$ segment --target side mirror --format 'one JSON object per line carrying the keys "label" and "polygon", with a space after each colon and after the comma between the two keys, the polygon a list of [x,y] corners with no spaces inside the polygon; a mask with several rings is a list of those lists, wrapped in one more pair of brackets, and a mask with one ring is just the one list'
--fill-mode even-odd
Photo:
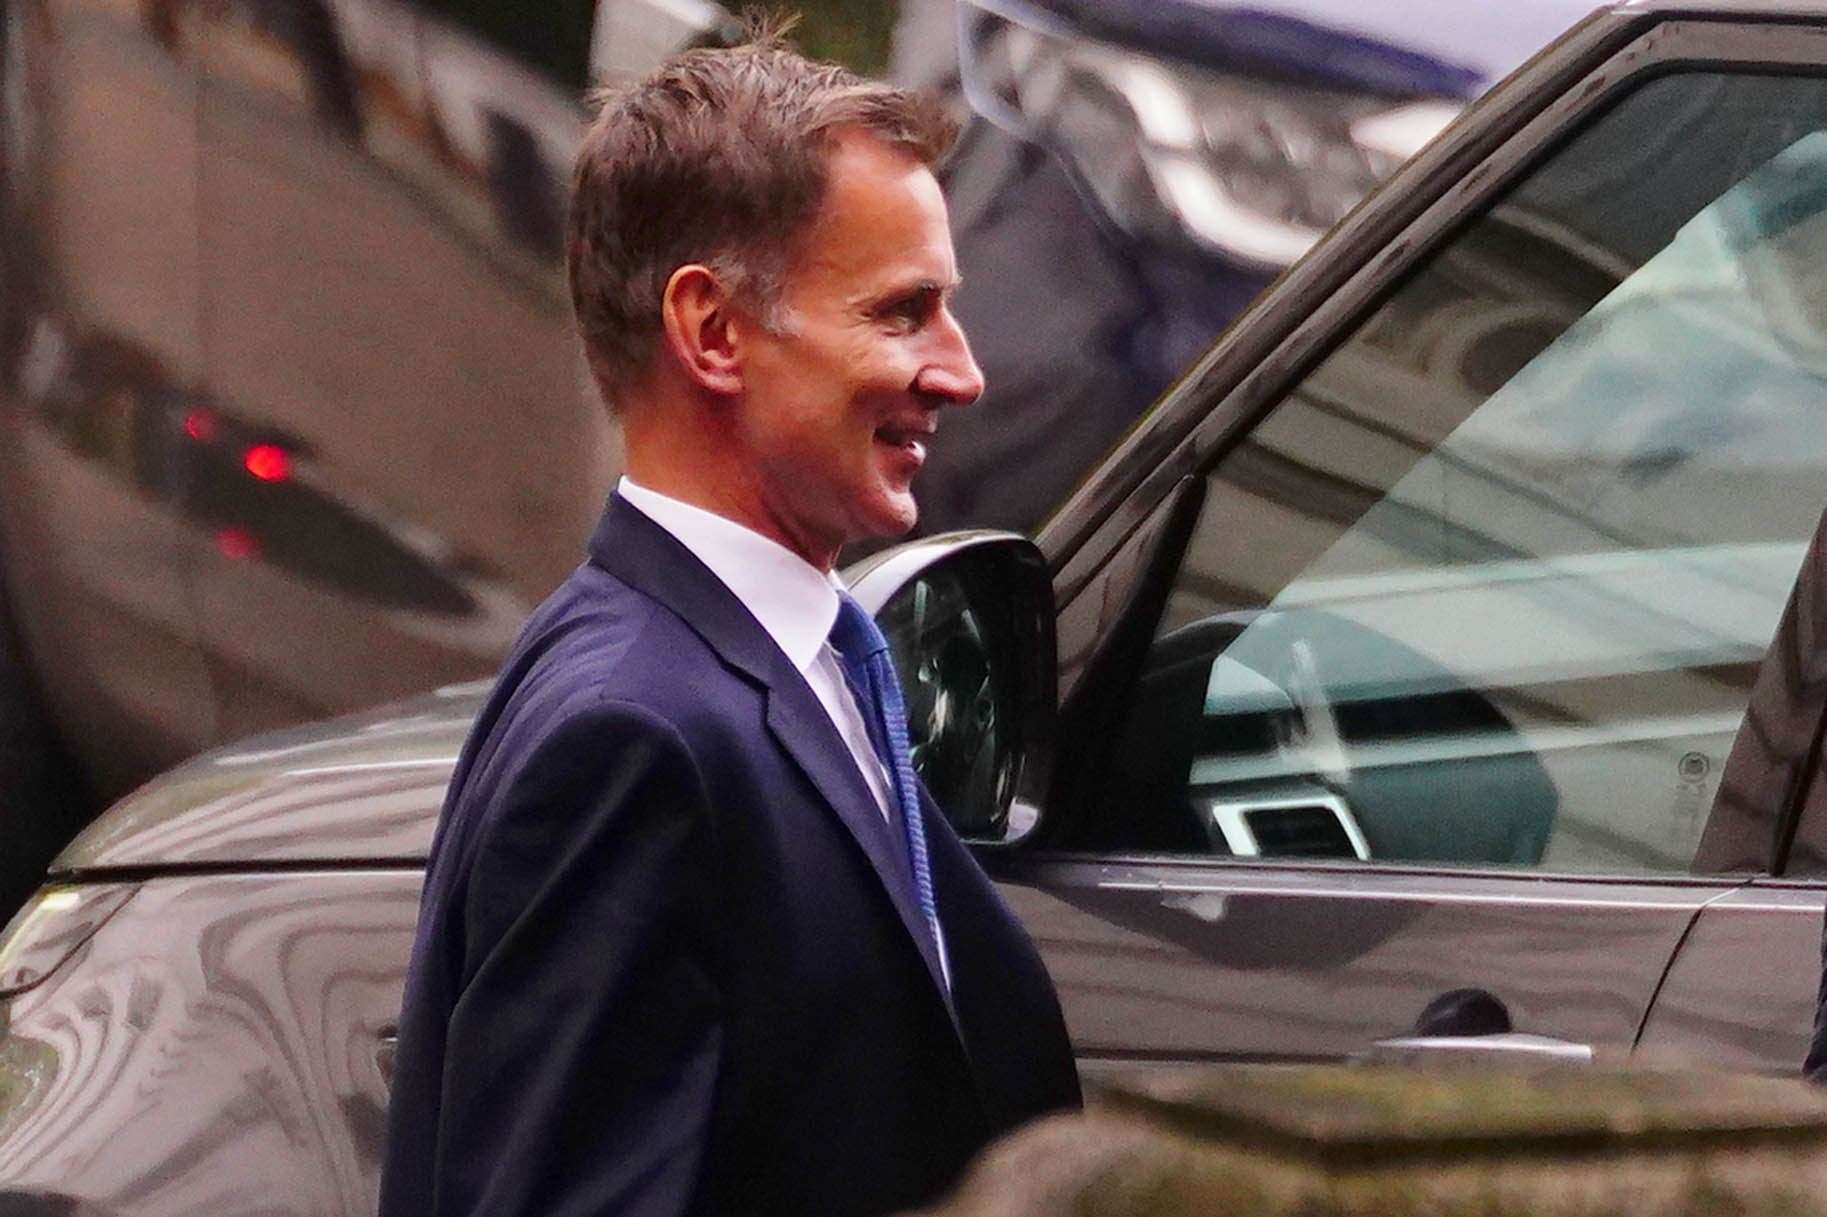
{"label": "side mirror", "polygon": [[875,616],[889,642],[907,706],[913,760],[934,799],[963,838],[978,842],[1010,844],[1030,834],[1039,819],[1035,803],[1048,778],[1057,692],[1054,604],[1046,562],[1032,542],[1015,534],[977,530],[923,539],[875,554],[845,571],[853,596]]}

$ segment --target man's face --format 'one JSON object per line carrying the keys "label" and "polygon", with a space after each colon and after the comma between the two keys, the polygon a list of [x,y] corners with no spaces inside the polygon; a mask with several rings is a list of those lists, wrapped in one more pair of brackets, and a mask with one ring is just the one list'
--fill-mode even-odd
{"label": "man's face", "polygon": [[816,565],[827,565],[845,542],[906,533],[918,518],[911,487],[943,406],[968,404],[982,393],[982,376],[948,304],[957,276],[945,204],[936,180],[915,158],[856,133],[837,138],[830,156],[828,192],[782,288],[780,333],[755,332],[744,359],[744,386],[737,429],[769,529]]}

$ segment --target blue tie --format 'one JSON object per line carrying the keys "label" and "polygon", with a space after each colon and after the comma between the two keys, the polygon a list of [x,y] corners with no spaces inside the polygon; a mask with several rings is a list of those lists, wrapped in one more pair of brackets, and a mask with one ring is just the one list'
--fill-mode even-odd
{"label": "blue tie", "polygon": [[943,955],[917,781],[912,764],[904,704],[887,641],[869,614],[848,594],[840,593],[840,611],[829,636],[857,702],[871,729],[871,739],[884,766],[893,776],[917,903],[932,936],[935,951]]}

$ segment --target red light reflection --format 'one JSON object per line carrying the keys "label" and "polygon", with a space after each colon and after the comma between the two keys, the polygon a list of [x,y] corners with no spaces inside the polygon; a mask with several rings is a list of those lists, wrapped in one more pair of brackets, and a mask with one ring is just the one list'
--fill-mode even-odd
{"label": "red light reflection", "polygon": [[218,420],[214,413],[205,409],[194,409],[187,413],[183,421],[183,428],[187,437],[199,442],[208,442],[216,436],[218,429]]}
{"label": "red light reflection", "polygon": [[286,450],[275,444],[263,443],[250,446],[244,455],[243,463],[248,473],[259,480],[273,482],[285,480],[290,476],[290,458]]}
{"label": "red light reflection", "polygon": [[218,551],[225,557],[238,560],[257,558],[260,553],[260,543],[258,537],[248,529],[239,527],[225,527],[216,532],[215,541]]}

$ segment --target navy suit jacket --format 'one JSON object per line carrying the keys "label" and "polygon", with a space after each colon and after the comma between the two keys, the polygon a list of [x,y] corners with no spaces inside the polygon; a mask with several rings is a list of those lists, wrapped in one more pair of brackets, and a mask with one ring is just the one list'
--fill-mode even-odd
{"label": "navy suit jacket", "polygon": [[589,558],[529,620],[461,755],[432,849],[400,1030],[382,1185],[382,1217],[786,1214],[821,1217],[888,1213],[934,1200],[987,1140],[1031,1117],[1079,1102],[1078,1082],[1053,988],[1030,941],[930,800],[923,811],[953,980],[949,997],[902,872],[904,855],[834,726],[804,679],[735,596],[674,537],[615,497],[590,542]]}

